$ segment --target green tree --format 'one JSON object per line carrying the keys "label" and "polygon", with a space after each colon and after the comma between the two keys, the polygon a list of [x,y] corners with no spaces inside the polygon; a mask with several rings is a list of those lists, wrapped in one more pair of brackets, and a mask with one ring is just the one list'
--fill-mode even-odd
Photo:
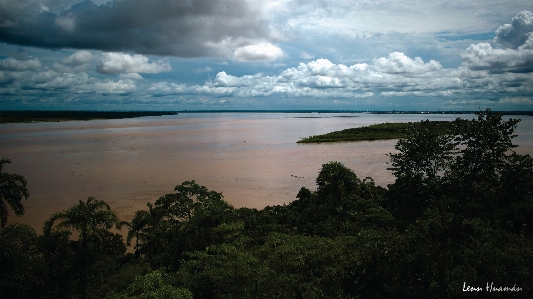
{"label": "green tree", "polygon": [[[392,164],[391,169],[396,177],[395,183],[391,184],[384,204],[396,217],[398,230],[405,235],[404,251],[411,253],[400,259],[398,271],[413,274],[403,276],[404,285],[419,284],[443,298],[457,295],[466,276],[482,284],[493,278],[489,274],[503,273],[504,265],[496,267],[478,262],[478,256],[491,257],[501,261],[501,252],[508,252],[510,244],[531,244],[528,229],[533,217],[533,198],[531,190],[533,182],[533,161],[529,155],[521,156],[513,151],[514,131],[519,120],[513,119],[503,120],[501,115],[486,110],[478,113],[477,118],[469,120],[457,119],[443,130],[424,122],[412,127],[407,137],[398,141],[396,148],[399,152],[390,155]],[[510,234],[521,235],[522,240],[505,243],[493,241],[496,237],[492,233],[513,240]],[[514,261],[526,256],[524,251],[519,251],[519,256],[509,260],[509,264],[520,265]],[[507,274],[519,282],[524,280],[517,275]],[[424,294],[411,292],[411,296],[419,296]]]}
{"label": "green tree", "polygon": [[129,245],[135,237],[135,245],[136,253],[145,256],[151,263],[154,268],[163,267],[176,268],[184,252],[189,251],[202,250],[207,246],[214,244],[220,241],[217,233],[213,229],[231,218],[234,211],[233,207],[223,200],[222,194],[214,191],[210,191],[206,187],[198,185],[195,181],[187,181],[175,187],[176,192],[167,194],[156,200],[154,204],[148,203],[149,211],[137,211],[134,218],[131,222],[127,241]]}
{"label": "green tree", "polygon": [[20,216],[24,214],[24,208],[22,204],[22,198],[28,199],[29,193],[26,186],[27,182],[23,176],[15,174],[11,174],[3,172],[4,164],[11,163],[11,160],[6,158],[1,158],[0,161],[0,228],[4,227],[7,223],[9,213],[7,205],[11,206],[16,215]]}
{"label": "green tree", "polygon": [[76,257],[77,242],[70,241],[71,231],[51,231],[49,234],[38,236],[38,242],[39,250],[42,254],[46,265],[45,286],[46,284],[46,298],[62,299],[63,298],[72,298],[77,296],[79,292],[75,291],[80,283],[76,284],[75,278],[79,277],[79,268],[77,267],[79,258]]}
{"label": "green tree", "polygon": [[110,294],[105,298],[110,299],[157,299],[161,298],[172,299],[192,299],[193,297],[191,292],[183,288],[177,288],[171,285],[168,278],[166,280],[164,276],[168,277],[168,274],[164,274],[159,271],[154,271],[142,276],[137,276],[134,280],[123,293],[119,294],[114,293]]}
{"label": "green tree", "polygon": [[11,224],[0,229],[0,293],[2,298],[35,298],[44,288],[43,278],[44,274],[44,263],[38,251],[37,242],[37,236],[34,230],[28,225],[16,224]]}
{"label": "green tree", "polygon": [[382,227],[390,226],[391,214],[380,206],[385,190],[375,185],[374,181],[369,178],[360,180],[353,171],[339,162],[330,162],[323,165],[316,180],[317,190],[314,192],[302,187],[297,196],[298,200],[287,205],[291,212],[291,218],[299,233],[308,234],[315,234],[328,237],[332,237],[341,234],[354,234],[363,227],[377,226]]}
{"label": "green tree", "polygon": [[45,237],[51,235],[52,230],[76,230],[79,234],[79,241],[81,244],[80,260],[81,276],[81,280],[80,290],[82,299],[86,297],[88,261],[88,251],[89,243],[93,240],[103,241],[108,235],[109,231],[113,226],[120,230],[122,223],[115,213],[107,203],[101,200],[98,200],[93,197],[89,197],[86,202],[80,200],[79,203],[66,210],[53,214],[50,219],[45,222],[44,229],[44,233]]}

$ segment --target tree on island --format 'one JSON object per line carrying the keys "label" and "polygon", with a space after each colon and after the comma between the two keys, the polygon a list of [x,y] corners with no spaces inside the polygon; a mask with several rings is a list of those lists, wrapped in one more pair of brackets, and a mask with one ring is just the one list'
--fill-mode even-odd
{"label": "tree on island", "polygon": [[15,174],[11,174],[3,172],[4,164],[11,163],[11,160],[6,158],[1,158],[0,161],[0,228],[3,228],[7,223],[9,213],[7,205],[11,206],[17,216],[20,216],[24,214],[24,208],[22,204],[22,198],[28,199],[29,193],[26,186],[27,182],[23,176]]}

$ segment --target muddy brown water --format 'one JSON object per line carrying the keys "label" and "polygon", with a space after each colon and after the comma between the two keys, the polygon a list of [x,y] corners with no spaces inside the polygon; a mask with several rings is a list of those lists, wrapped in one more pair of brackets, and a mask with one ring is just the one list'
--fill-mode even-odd
{"label": "muddy brown water", "polygon": [[[40,234],[44,222],[55,212],[66,209],[90,196],[105,200],[117,213],[122,220],[130,221],[137,210],[146,209],[146,202],[154,202],[159,196],[173,192],[174,187],[185,181],[192,180],[224,195],[224,199],[236,207],[262,208],[294,201],[301,186],[315,190],[315,180],[322,165],[330,161],[341,161],[361,178],[372,177],[381,187],[394,182],[394,178],[387,169],[389,160],[387,154],[395,151],[396,140],[318,144],[296,144],[300,138],[358,126],[387,122],[429,120],[451,120],[459,115],[404,115],[289,113],[180,113],[180,115],[118,120],[71,121],[56,123],[0,124],[0,156],[10,158],[13,162],[5,166],[4,172],[21,174],[27,179],[30,198],[23,202],[26,212],[21,218],[10,214],[9,222],[28,223]],[[533,117],[522,117],[516,141],[519,153],[533,155]],[[472,114],[460,117],[473,118]]]}

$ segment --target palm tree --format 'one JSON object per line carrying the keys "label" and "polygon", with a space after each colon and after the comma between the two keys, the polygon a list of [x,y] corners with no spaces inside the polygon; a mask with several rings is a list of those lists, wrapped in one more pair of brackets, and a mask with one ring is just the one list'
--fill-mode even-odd
{"label": "palm tree", "polygon": [[[80,256],[82,270],[81,289],[81,297],[85,299],[85,295],[87,276],[87,247],[89,238],[101,239],[107,231],[114,226],[119,230],[123,223],[118,218],[116,214],[105,201],[95,199],[94,197],[89,197],[86,202],[80,200],[79,203],[66,210],[53,214],[51,218],[45,222],[44,231],[45,236],[49,236],[52,230],[71,229],[76,230],[79,234],[79,241],[81,241],[81,258]],[[54,227],[55,221],[60,222]]]}
{"label": "palm tree", "polygon": [[3,228],[7,224],[7,220],[9,213],[7,205],[11,206],[17,216],[20,216],[24,214],[24,208],[22,204],[22,196],[26,199],[29,197],[29,193],[26,187],[27,183],[25,178],[23,176],[15,174],[10,174],[3,172],[3,164],[7,163],[11,163],[11,160],[6,158],[1,158],[0,161],[0,228]]}

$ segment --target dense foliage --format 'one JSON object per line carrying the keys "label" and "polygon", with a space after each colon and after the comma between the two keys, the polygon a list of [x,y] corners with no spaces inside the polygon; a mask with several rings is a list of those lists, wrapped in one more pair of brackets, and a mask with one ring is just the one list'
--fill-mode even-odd
{"label": "dense foliage", "polygon": [[27,189],[27,181],[23,176],[15,174],[10,174],[3,171],[4,165],[5,164],[11,163],[11,160],[6,158],[1,158],[0,161],[0,229],[6,225],[9,214],[8,205],[12,208],[16,215],[20,216],[24,214],[24,208],[22,202],[22,198],[28,199],[29,195],[29,191]]}
{"label": "dense foliage", "polygon": [[[164,195],[137,213],[129,225],[127,244],[133,246],[134,253],[128,255],[121,236],[108,229],[122,224],[105,202],[91,198],[53,216],[45,225],[43,235],[37,235],[29,226],[11,224],[0,230],[0,293],[8,298],[321,298],[504,298],[530,298],[533,294],[533,159],[528,155],[518,155],[513,150],[512,138],[518,120],[502,120],[500,115],[485,110],[472,120],[457,119],[444,127],[421,122],[409,128],[406,137],[398,141],[395,154],[391,154],[391,169],[396,177],[395,183],[385,188],[376,185],[371,178],[362,179],[338,161],[324,164],[316,180],[316,190],[301,188],[295,201],[283,206],[270,206],[261,210],[245,208],[236,209],[226,202],[221,194],[189,181],[175,187],[175,192]],[[80,235],[70,239],[72,231]]]}

